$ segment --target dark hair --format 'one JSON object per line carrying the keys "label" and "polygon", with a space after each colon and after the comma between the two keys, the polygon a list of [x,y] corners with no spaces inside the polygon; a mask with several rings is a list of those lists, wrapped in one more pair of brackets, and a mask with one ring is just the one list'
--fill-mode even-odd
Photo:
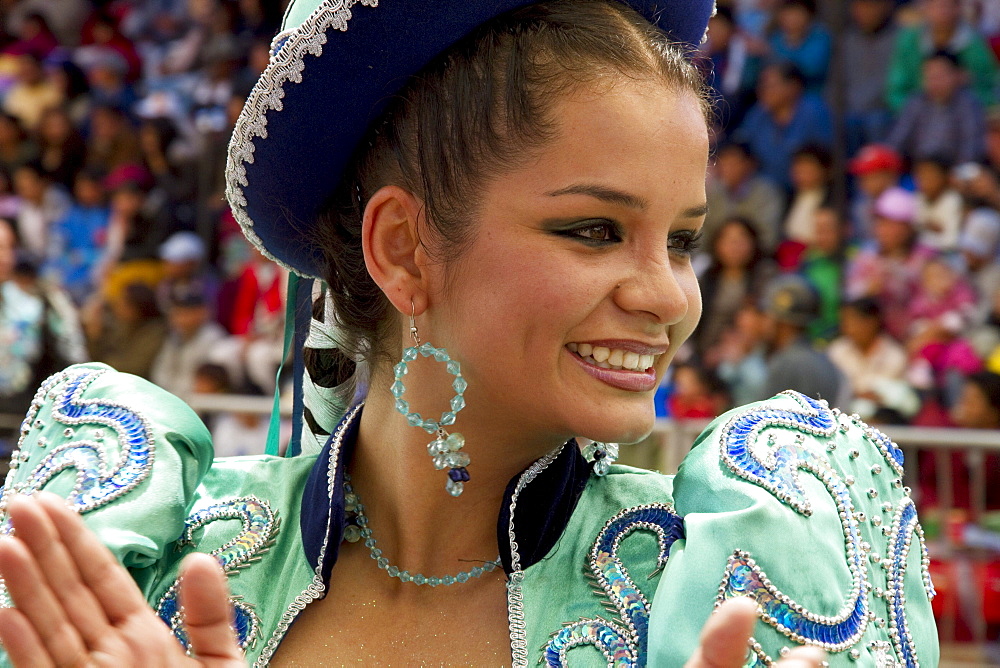
{"label": "dark hair", "polygon": [[934,166],[947,175],[951,170],[954,165],[952,158],[944,154],[936,153],[919,157],[914,160],[914,166],[921,164],[929,164]]}
{"label": "dark hair", "polygon": [[951,51],[943,49],[939,49],[931,53],[925,57],[923,62],[926,63],[936,60],[944,61],[951,65],[954,68],[962,70],[963,66],[957,55]]}
{"label": "dark hair", "polygon": [[880,323],[882,320],[882,310],[880,305],[876,299],[869,297],[864,297],[843,303],[842,309],[848,309],[868,319],[877,319]]}
{"label": "dark hair", "polygon": [[779,8],[779,10],[787,8],[795,7],[803,9],[811,15],[815,16],[817,12],[817,4],[815,0],[785,0]]}
{"label": "dark hair", "polygon": [[801,69],[793,63],[789,61],[776,61],[767,65],[764,69],[775,71],[784,81],[797,83],[800,87],[805,88],[806,84],[806,78]]}
{"label": "dark hair", "polygon": [[824,147],[818,144],[807,144],[794,152],[792,156],[793,161],[802,158],[809,158],[813,160],[826,170],[829,171],[832,166],[832,157],[829,151]]}
{"label": "dark hair", "polygon": [[720,19],[731,25],[735,25],[735,18],[731,8],[725,5],[716,7],[716,14],[711,18]]}
{"label": "dark hair", "polygon": [[739,153],[745,159],[751,161],[755,164],[759,164],[759,158],[753,151],[751,147],[748,143],[736,141],[727,141],[718,147],[716,151],[716,157],[720,156],[724,153]]}
{"label": "dark hair", "polygon": [[747,217],[740,215],[732,215],[725,219],[715,232],[710,240],[709,250],[709,254],[711,258],[711,268],[718,268],[716,256],[716,249],[722,236],[723,230],[731,226],[736,226],[744,230],[751,240],[753,247],[753,253],[749,263],[750,267],[753,267],[763,259],[764,253],[762,248],[758,231],[751,220]]}
{"label": "dark hair", "polygon": [[203,363],[196,368],[195,372],[195,376],[204,378],[215,384],[222,393],[228,393],[231,389],[231,383],[229,374],[227,370],[224,366],[213,363]]}
{"label": "dark hair", "polygon": [[122,296],[135,310],[140,319],[144,321],[154,319],[161,315],[154,290],[147,284],[139,282],[127,284],[123,290]]}
{"label": "dark hair", "polygon": [[994,410],[1000,411],[1000,374],[987,371],[983,371],[969,375],[965,381],[972,384],[980,389]]}
{"label": "dark hair", "polygon": [[[361,241],[364,204],[373,193],[389,183],[403,186],[422,199],[428,234],[420,242],[440,261],[456,257],[471,239],[479,205],[477,190],[484,181],[524,163],[531,151],[556,136],[558,120],[550,114],[555,99],[608,73],[634,78],[657,77],[673,90],[695,93],[707,116],[709,105],[701,75],[683,50],[626,5],[608,0],[555,0],[518,9],[482,25],[427,66],[396,95],[383,115],[373,124],[337,188],[320,213],[315,244],[323,251],[324,274],[335,308],[341,354],[373,364],[378,358],[389,359],[384,343],[397,327],[391,305],[366,271]],[[346,385],[341,389],[348,400],[355,389]],[[322,355],[318,352],[310,356],[315,364]]]}

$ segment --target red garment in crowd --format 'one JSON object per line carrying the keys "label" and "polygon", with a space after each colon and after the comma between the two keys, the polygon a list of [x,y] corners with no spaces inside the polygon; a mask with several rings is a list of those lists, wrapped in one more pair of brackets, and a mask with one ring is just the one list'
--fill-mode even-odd
{"label": "red garment in crowd", "polygon": [[677,419],[696,419],[713,418],[718,415],[717,408],[717,402],[710,397],[681,397],[675,394],[670,396],[667,402],[670,416]]}
{"label": "red garment in crowd", "polygon": [[260,266],[250,262],[237,279],[235,295],[228,323],[224,323],[232,334],[241,335],[253,333],[255,320],[258,314],[258,309],[262,309],[267,316],[283,314],[282,273],[276,270],[272,279],[262,286],[259,277]]}

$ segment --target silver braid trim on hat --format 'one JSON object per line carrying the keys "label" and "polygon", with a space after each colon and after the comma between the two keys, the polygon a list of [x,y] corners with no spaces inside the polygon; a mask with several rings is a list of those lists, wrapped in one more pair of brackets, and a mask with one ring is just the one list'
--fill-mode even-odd
{"label": "silver braid trim on hat", "polygon": [[254,223],[246,209],[248,203],[243,190],[248,184],[245,165],[254,162],[254,139],[267,137],[267,112],[283,110],[284,84],[301,82],[307,54],[319,57],[327,40],[327,32],[331,29],[346,31],[352,15],[352,7],[357,4],[376,8],[379,0],[326,0],[299,26],[279,33],[272,42],[270,61],[248,97],[243,110],[235,125],[228,151],[226,170],[226,197],[245,236],[264,256],[290,271],[304,275],[300,270],[281,261],[271,254],[254,230]]}

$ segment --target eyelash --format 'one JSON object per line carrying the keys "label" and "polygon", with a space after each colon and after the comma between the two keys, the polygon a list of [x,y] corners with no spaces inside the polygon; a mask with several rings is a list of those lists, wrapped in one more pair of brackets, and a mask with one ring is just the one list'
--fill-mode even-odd
{"label": "eyelash", "polygon": [[[564,230],[558,231],[559,235],[574,239],[593,246],[604,246],[619,242],[623,239],[618,225],[610,222],[602,222]],[[670,240],[677,246],[671,246],[670,250],[683,256],[689,256],[695,253],[701,246],[703,231],[681,230],[671,235]],[[604,230],[603,238],[595,238],[584,234],[596,230]]]}

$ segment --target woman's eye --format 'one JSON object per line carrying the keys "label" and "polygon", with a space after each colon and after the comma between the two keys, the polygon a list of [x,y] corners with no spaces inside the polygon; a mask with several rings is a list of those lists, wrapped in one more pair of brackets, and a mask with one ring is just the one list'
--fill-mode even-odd
{"label": "woman's eye", "polygon": [[696,232],[692,230],[683,230],[671,235],[669,245],[670,250],[676,253],[688,256],[693,254],[700,248],[703,235],[701,231]]}
{"label": "woman's eye", "polygon": [[569,230],[565,233],[571,236],[590,242],[606,242],[619,241],[621,237],[616,226],[610,223],[595,223]]}

